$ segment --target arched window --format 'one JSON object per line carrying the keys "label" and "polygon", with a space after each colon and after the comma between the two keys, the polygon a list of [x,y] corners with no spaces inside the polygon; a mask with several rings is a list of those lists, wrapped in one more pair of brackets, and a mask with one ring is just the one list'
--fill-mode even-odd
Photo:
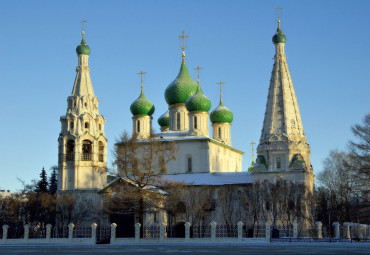
{"label": "arched window", "polygon": [[103,129],[102,128],[102,125],[100,123],[99,125],[99,130]]}
{"label": "arched window", "polygon": [[84,161],[91,161],[92,159],[92,142],[88,140],[84,140],[82,144],[82,151],[81,160]]}
{"label": "arched window", "polygon": [[74,128],[74,122],[72,120],[70,123],[70,130],[73,130]]}
{"label": "arched window", "polygon": [[85,122],[85,129],[89,129],[89,122]]}
{"label": "arched window", "polygon": [[187,172],[192,172],[192,158],[193,157],[189,156],[187,158]]}
{"label": "arched window", "polygon": [[68,140],[66,146],[66,161],[73,161],[74,159],[75,143],[75,141],[73,140]]}
{"label": "arched window", "polygon": [[138,121],[137,119],[137,131],[139,134],[141,129],[140,124],[141,124],[139,119]]}
{"label": "arched window", "polygon": [[220,139],[222,138],[222,134],[220,126],[218,129],[218,135]]}
{"label": "arched window", "polygon": [[194,116],[194,129],[197,129],[198,127],[198,126],[197,123],[198,125],[197,120],[197,116]]}
{"label": "arched window", "polygon": [[180,130],[180,113],[177,113],[176,116],[176,129],[179,130]]}
{"label": "arched window", "polygon": [[103,142],[99,141],[99,162],[104,162],[104,146]]}

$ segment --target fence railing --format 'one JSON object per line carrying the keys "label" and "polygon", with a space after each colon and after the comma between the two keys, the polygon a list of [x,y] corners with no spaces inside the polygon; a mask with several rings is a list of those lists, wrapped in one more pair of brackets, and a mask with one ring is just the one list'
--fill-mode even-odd
{"label": "fence railing", "polygon": [[[176,225],[176,235],[173,237],[189,239],[210,239],[214,241],[218,238],[223,238],[236,239],[240,241],[244,238],[262,238],[269,242],[274,241],[326,241],[331,242],[332,240],[353,241],[365,241],[370,242],[370,225],[351,223],[345,223],[342,225],[334,222],[332,228],[322,226],[321,222],[316,222],[314,227],[308,228],[304,228],[296,223],[289,225],[275,225],[271,226],[268,222],[264,226],[260,225],[252,227],[246,226],[241,222],[235,225],[221,224],[219,225],[214,221],[207,225],[196,225],[192,226],[189,222],[185,223],[183,227]],[[56,239],[63,239],[67,241],[72,241],[75,239],[83,239],[88,242],[117,242],[116,231],[117,226],[114,222],[109,226],[98,226],[95,222],[90,226],[75,226],[72,223],[67,226],[61,227],[53,227],[49,224],[44,227],[27,225],[10,227],[6,225],[3,226],[0,236],[3,243],[16,239],[28,241],[29,239],[50,241]],[[141,238],[148,239],[170,240],[166,233],[171,230],[165,224],[141,226],[138,222],[135,225],[135,240],[138,242]]]}

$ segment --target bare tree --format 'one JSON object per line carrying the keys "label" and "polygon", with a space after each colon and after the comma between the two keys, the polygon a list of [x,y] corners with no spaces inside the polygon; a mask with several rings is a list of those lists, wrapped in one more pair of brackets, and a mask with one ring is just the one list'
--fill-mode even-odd
{"label": "bare tree", "polygon": [[340,222],[350,221],[356,218],[359,195],[357,187],[357,172],[352,158],[348,153],[335,150],[334,149],[324,161],[324,170],[318,174],[317,178],[320,183],[319,191],[321,192],[320,197],[328,202],[327,209],[331,216],[327,215],[324,217],[331,217],[331,221],[342,221]]}
{"label": "bare tree", "polygon": [[242,217],[242,206],[240,202],[240,197],[241,191],[233,186],[228,185],[224,185],[218,189],[218,210],[220,210],[221,215],[224,222],[226,225],[229,238],[232,236],[233,227],[235,227],[237,223]]}
{"label": "bare tree", "polygon": [[161,198],[160,193],[160,189],[164,186],[162,176],[167,173],[167,164],[172,160],[176,160],[176,150],[174,142],[162,141],[155,137],[151,137],[147,139],[139,140],[134,137],[130,137],[125,131],[115,146],[115,164],[117,168],[114,174],[123,178],[129,184],[123,193],[116,197],[116,204],[118,199],[121,200],[121,203],[132,206],[139,217],[139,223],[143,226],[144,217],[144,213],[152,209],[152,206],[157,206],[162,203],[157,200]]}

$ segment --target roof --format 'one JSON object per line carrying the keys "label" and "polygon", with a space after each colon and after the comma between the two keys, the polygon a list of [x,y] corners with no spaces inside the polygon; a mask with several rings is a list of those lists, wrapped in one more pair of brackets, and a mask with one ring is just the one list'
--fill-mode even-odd
{"label": "roof", "polygon": [[[120,180],[127,182],[135,186],[138,186],[135,182],[127,178],[117,176],[117,177],[112,180],[106,184],[104,188],[99,191],[98,193],[104,193],[107,189],[108,188],[115,183]],[[167,192],[152,185],[148,185],[143,188],[145,190],[147,190],[156,193],[163,194],[167,194]]]}
{"label": "roof", "polygon": [[197,186],[204,185],[209,185],[216,186],[223,185],[244,184],[248,184],[253,182],[252,178],[252,174],[249,172],[220,172],[216,173],[195,173],[181,174],[165,175],[162,179],[177,182],[183,182],[188,185],[193,185]]}

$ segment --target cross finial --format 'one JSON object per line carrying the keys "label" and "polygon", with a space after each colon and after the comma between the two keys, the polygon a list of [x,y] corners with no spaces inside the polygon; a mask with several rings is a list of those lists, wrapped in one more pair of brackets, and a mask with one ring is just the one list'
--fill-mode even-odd
{"label": "cross finial", "polygon": [[252,147],[252,161],[254,161],[254,145],[257,144],[253,141],[250,143]]}
{"label": "cross finial", "polygon": [[82,26],[82,28],[83,32],[82,30],[83,36],[85,33],[84,29],[85,27],[85,23],[87,23],[87,21],[83,19],[81,22]]}
{"label": "cross finial", "polygon": [[182,40],[182,47],[181,45],[182,52],[182,56],[183,62],[185,65],[185,47],[186,49],[185,42],[185,38],[187,38],[190,36],[186,35],[185,36],[185,31],[182,31],[182,36],[181,34],[178,38]]}
{"label": "cross finial", "polygon": [[280,11],[283,9],[279,6],[274,9],[278,12],[277,13],[278,23],[280,23]]}
{"label": "cross finial", "polygon": [[143,92],[143,75],[147,73],[142,71],[138,73],[141,77],[141,92]]}
{"label": "cross finial", "polygon": [[219,81],[221,82],[215,83],[220,85],[220,105],[222,102],[222,85],[226,83],[227,82],[225,82],[221,80]]}
{"label": "cross finial", "polygon": [[203,67],[197,66],[197,67],[193,69],[196,70],[197,70],[197,81],[199,87],[200,80],[199,79],[199,74],[201,69],[202,71]]}

